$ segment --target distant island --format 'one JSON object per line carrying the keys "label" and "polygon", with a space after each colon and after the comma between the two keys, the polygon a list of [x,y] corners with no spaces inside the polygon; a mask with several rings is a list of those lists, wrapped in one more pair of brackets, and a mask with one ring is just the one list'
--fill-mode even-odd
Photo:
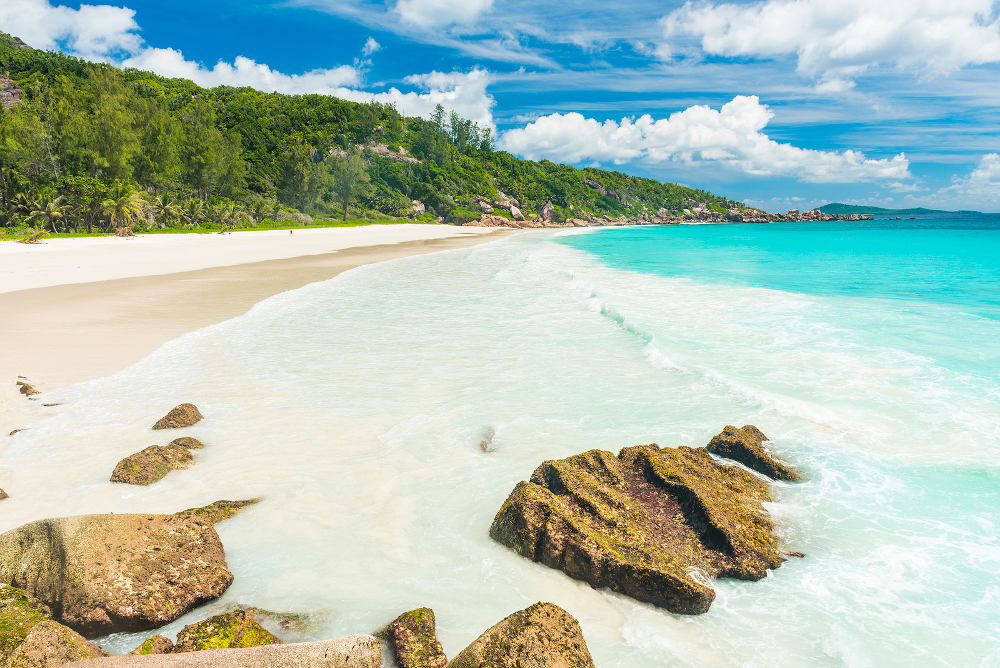
{"label": "distant island", "polygon": [[872,206],[852,205],[840,203],[829,203],[818,208],[818,210],[824,213],[836,215],[865,214],[863,215],[906,215],[939,214],[968,213],[977,214],[982,212],[974,211],[953,211],[937,210],[925,208],[915,208],[893,209]]}

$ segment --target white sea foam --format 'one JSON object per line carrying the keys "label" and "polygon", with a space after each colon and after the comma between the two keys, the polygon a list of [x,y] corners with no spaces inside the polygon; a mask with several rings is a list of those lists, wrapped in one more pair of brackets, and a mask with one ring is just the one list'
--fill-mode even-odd
{"label": "white sea foam", "polygon": [[[478,247],[364,267],[261,303],[243,317],[182,337],[117,375],[51,394],[66,404],[7,442],[0,458],[0,478],[12,496],[3,503],[3,529],[41,517],[90,512],[167,512],[222,498],[264,497],[262,504],[219,526],[236,581],[224,598],[168,626],[167,633],[235,602],[318,613],[324,621],[316,636],[374,631],[403,610],[426,604],[436,609],[441,638],[450,656],[508,613],[542,599],[560,604],[580,619],[598,666],[983,665],[1000,639],[995,574],[1000,567],[998,451],[1000,416],[995,380],[887,333],[926,326],[922,315],[884,313],[858,300],[808,297],[768,290],[714,286],[611,269],[533,233]],[[706,616],[680,617],[587,586],[502,548],[487,538],[489,523],[510,490],[543,460],[591,449],[646,443],[702,445],[726,423],[755,423],[773,438],[773,449],[808,472],[807,483],[777,485],[771,511],[787,548],[806,552],[760,582],[717,581],[718,600]],[[146,489],[111,484],[106,481],[117,460],[163,437],[148,425],[181,400],[197,402],[207,418],[187,432],[207,443],[194,466]],[[109,639],[117,650],[132,649],[138,635]],[[491,452],[479,447],[487,429],[494,429]]]}

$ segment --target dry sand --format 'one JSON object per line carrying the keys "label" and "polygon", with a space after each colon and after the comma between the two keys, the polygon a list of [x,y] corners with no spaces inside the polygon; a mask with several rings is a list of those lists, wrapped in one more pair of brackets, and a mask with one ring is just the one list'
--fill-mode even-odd
{"label": "dry sand", "polygon": [[266,297],[332,277],[355,266],[417,254],[468,246],[497,238],[489,228],[465,228],[442,225],[385,225],[377,226],[283,231],[244,232],[225,235],[151,235],[128,239],[106,238],[56,239],[40,246],[0,243],[0,405],[0,438],[19,425],[29,405],[44,403],[44,393],[31,403],[17,393],[15,379],[23,375],[42,391],[111,374],[145,357],[162,344],[187,332],[240,315]]}

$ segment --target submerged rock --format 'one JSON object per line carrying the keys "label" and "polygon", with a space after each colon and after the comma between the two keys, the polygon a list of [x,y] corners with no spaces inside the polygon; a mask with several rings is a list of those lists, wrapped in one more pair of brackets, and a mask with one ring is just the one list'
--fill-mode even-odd
{"label": "submerged rock", "polygon": [[18,387],[21,394],[29,397],[42,393],[27,382],[19,379],[16,383]]}
{"label": "submerged rock", "polygon": [[741,428],[728,425],[708,443],[707,449],[710,453],[736,461],[775,480],[797,481],[802,478],[797,471],[769,454],[762,444],[769,439],[753,425],[747,425]]}
{"label": "submerged rock", "polygon": [[193,457],[187,448],[172,444],[166,446],[152,445],[118,462],[110,478],[110,482],[124,483],[136,485],[149,485],[158,481],[165,477],[170,471],[189,467],[193,461]]}
{"label": "submerged rock", "polygon": [[19,588],[0,584],[0,664],[6,668],[17,666],[29,667],[56,666],[77,660],[105,656],[104,652],[72,630],[51,620],[51,609]]}
{"label": "submerged rock", "polygon": [[259,502],[259,497],[254,499],[230,501],[231,500],[220,500],[206,506],[188,509],[179,512],[177,515],[182,516],[186,516],[203,521],[210,522],[213,524],[218,523],[230,518],[238,513],[243,509]]}
{"label": "submerged rock", "polygon": [[140,631],[168,624],[199,604],[219,597],[234,580],[226,565],[223,547],[209,516],[179,513],[168,515],[106,514],[39,520],[0,535],[0,579],[24,590],[52,608],[53,619],[91,637],[118,631]]}
{"label": "submerged rock", "polygon": [[10,497],[9,496],[3,489],[0,489],[0,500],[6,499]]}
{"label": "submerged rock", "polygon": [[365,635],[352,635],[336,639],[316,642],[289,644],[279,644],[237,649],[207,650],[177,654],[137,656],[119,656],[68,664],[73,668],[294,668],[307,666],[311,668],[381,668],[381,649],[379,643],[374,637]]}
{"label": "submerged rock", "polygon": [[203,417],[199,410],[194,404],[188,403],[178,405],[174,408],[166,415],[154,424],[153,429],[156,430],[190,427],[200,421]]}
{"label": "submerged rock", "polygon": [[203,449],[204,447],[202,442],[192,437],[180,437],[170,442],[167,446],[179,446],[188,449]]}
{"label": "submerged rock", "polygon": [[130,653],[130,655],[139,655],[141,656],[153,654],[163,654],[170,653],[174,647],[173,641],[161,635],[154,635],[146,640]]}
{"label": "submerged rock", "polygon": [[550,603],[539,602],[524,610],[514,613],[489,629],[450,662],[446,668],[593,668],[594,664],[577,620],[563,609]]}
{"label": "submerged rock", "polygon": [[436,625],[433,611],[429,608],[420,608],[402,614],[389,624],[385,632],[391,644],[397,662],[401,668],[442,668],[448,663],[442,647],[436,636]]}
{"label": "submerged rock", "polygon": [[490,530],[491,537],[526,557],[562,571],[597,588],[608,588],[677,613],[696,614],[707,611],[716,595],[710,584],[711,577],[731,577],[755,581],[783,562],[768,514],[761,504],[771,499],[767,485],[745,470],[717,463],[704,448],[664,448],[649,445],[624,448],[617,457],[610,452],[594,450],[564,459],[543,462],[527,482],[519,482],[498,513]]}
{"label": "submerged rock", "polygon": [[186,626],[179,632],[173,649],[173,653],[217,649],[242,648],[283,643],[282,641],[262,627],[247,610],[237,610],[213,616],[197,623]]}

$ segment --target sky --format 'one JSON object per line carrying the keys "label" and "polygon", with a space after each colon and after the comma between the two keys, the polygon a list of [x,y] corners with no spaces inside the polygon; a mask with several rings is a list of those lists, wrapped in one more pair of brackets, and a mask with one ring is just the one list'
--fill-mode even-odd
{"label": "sky", "polygon": [[359,101],[376,100],[395,104],[403,114],[429,116],[437,103],[496,130],[498,147],[522,157],[606,168],[701,188],[772,211],[811,208],[827,202],[1000,211],[1000,0],[695,0],[620,0],[613,2],[498,0],[126,0],[102,4],[33,0],[0,0],[0,29],[40,48],[191,79],[204,86],[235,85],[289,93],[324,93]]}

